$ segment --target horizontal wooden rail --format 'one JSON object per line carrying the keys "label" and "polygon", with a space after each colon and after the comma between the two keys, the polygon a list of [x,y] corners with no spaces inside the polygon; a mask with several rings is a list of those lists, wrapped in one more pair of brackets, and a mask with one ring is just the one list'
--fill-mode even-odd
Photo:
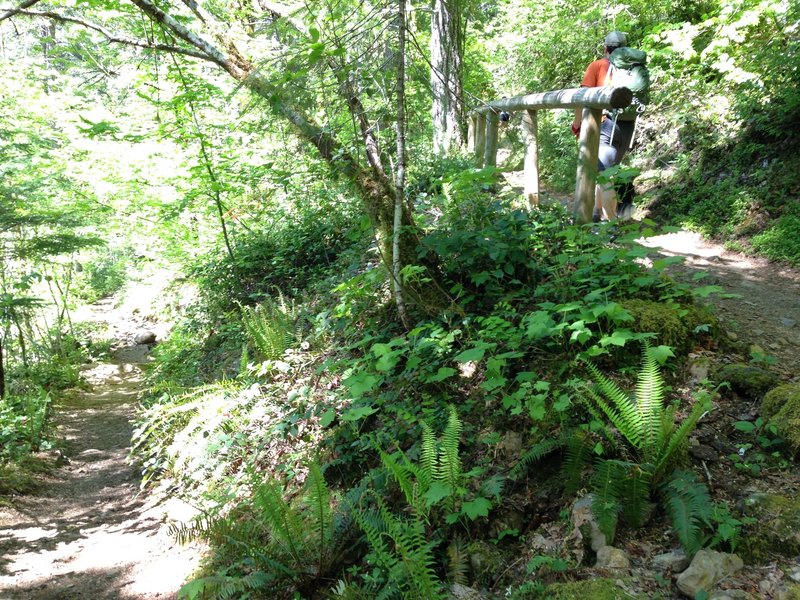
{"label": "horizontal wooden rail", "polygon": [[581,108],[586,107],[604,109],[626,108],[632,102],[632,93],[629,89],[622,87],[602,87],[582,88],[558,90],[535,94],[519,96],[492,101],[474,110],[473,113],[486,115],[493,112],[508,111]]}
{"label": "horizontal wooden rail", "polygon": [[575,197],[573,215],[575,223],[587,223],[591,221],[595,197],[595,187],[598,167],[599,133],[603,110],[620,109],[629,106],[632,100],[632,91],[622,87],[595,87],[558,90],[491,101],[472,111],[469,123],[469,144],[479,166],[496,166],[499,113],[506,112],[526,111],[523,117],[523,127],[526,141],[524,178],[526,199],[532,207],[538,205],[539,197],[538,164],[538,128],[537,111],[549,109],[583,109],[580,135]]}

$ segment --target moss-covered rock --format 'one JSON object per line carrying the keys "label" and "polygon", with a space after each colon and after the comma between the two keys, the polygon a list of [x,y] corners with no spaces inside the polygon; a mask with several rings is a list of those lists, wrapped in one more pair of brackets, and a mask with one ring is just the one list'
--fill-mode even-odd
{"label": "moss-covered rock", "polygon": [[494,584],[494,579],[504,571],[509,559],[495,546],[486,542],[480,541],[475,541],[468,545],[466,552],[472,572],[473,579],[484,586],[489,587]]}
{"label": "moss-covered rock", "polygon": [[623,600],[644,600],[652,598],[649,594],[635,592],[631,589],[636,587],[636,583],[630,579],[593,578],[593,579],[561,583],[556,583],[546,586],[543,590],[524,593],[516,593],[512,595],[513,600]]}
{"label": "moss-covered rock", "polygon": [[780,593],[774,597],[778,600],[800,600],[800,584],[790,582],[788,583],[785,591],[779,592]]}
{"label": "moss-covered rock", "polygon": [[800,453],[800,384],[785,384],[777,387],[766,393],[761,403],[761,415],[775,425],[779,434],[786,440],[787,444],[793,453]]}
{"label": "moss-covered rock", "polygon": [[757,366],[744,363],[732,363],[722,368],[717,375],[718,381],[728,381],[732,390],[749,399],[760,399],[768,390],[776,385],[778,381],[777,376],[773,373]]}
{"label": "moss-covered rock", "polygon": [[748,527],[750,531],[744,531],[736,551],[748,564],[763,564],[771,560],[774,555],[793,557],[800,553],[800,498],[793,498],[775,494],[757,493],[748,497],[744,502],[743,513],[747,516],[755,519],[754,523]]}
{"label": "moss-covered rock", "polygon": [[680,305],[642,299],[624,299],[619,304],[628,311],[635,319],[628,325],[636,332],[650,332],[658,334],[658,343],[672,346],[679,353],[685,353],[691,350],[697,337],[695,329],[705,324],[711,333],[717,329],[717,319],[703,307],[698,305]]}
{"label": "moss-covered rock", "polygon": [[777,414],[788,404],[800,405],[800,384],[784,384],[769,390],[765,395],[761,404],[761,415],[766,419],[770,419]]}

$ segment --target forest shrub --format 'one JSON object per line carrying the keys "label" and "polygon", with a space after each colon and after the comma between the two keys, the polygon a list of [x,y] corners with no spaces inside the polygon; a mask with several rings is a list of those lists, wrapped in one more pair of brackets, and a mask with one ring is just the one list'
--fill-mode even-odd
{"label": "forest shrub", "polygon": [[101,298],[106,297],[120,290],[126,284],[128,271],[131,266],[132,253],[130,249],[114,249],[105,247],[83,264],[79,275],[77,293],[79,297],[87,302],[93,302]]}
{"label": "forest shrub", "polygon": [[753,237],[751,241],[753,248],[773,260],[785,261],[795,266],[800,265],[800,244],[796,241],[800,239],[800,214],[789,214],[782,217],[765,231]]}
{"label": "forest shrub", "polygon": [[8,395],[0,401],[0,462],[18,459],[33,451],[39,451],[45,442],[51,399],[49,394],[42,389],[22,395]]}
{"label": "forest shrub", "polygon": [[237,241],[233,260],[229,255],[217,252],[212,255],[200,257],[192,271],[200,287],[199,291],[211,314],[221,314],[234,308],[235,304],[249,305],[279,290],[290,296],[300,293],[333,273],[342,271],[341,259],[347,260],[347,251],[355,250],[357,258],[371,239],[369,231],[361,228],[362,221],[355,209],[354,203],[350,201],[336,206],[329,204],[320,205],[310,202],[287,214],[269,229],[254,230]]}

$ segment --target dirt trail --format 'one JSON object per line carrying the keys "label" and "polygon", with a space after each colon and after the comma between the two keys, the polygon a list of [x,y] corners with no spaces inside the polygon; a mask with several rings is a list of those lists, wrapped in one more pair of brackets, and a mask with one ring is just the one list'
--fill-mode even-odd
{"label": "dirt trail", "polygon": [[733,340],[742,343],[746,350],[743,360],[749,360],[749,350],[759,349],[778,361],[771,368],[787,381],[800,381],[800,271],[759,258],[728,251],[718,245],[703,239],[699,234],[683,231],[644,239],[642,243],[665,256],[679,256],[684,258],[683,263],[672,267],[670,272],[677,277],[689,279],[696,273],[707,273],[707,277],[697,282],[697,285],[719,285],[727,293],[737,297],[715,297],[710,300],[728,336]]}
{"label": "dirt trail", "polygon": [[94,319],[107,323],[120,343],[112,362],[92,365],[83,374],[92,387],[91,391],[78,392],[55,407],[55,421],[66,441],[65,456],[69,462],[47,476],[38,495],[14,498],[14,509],[0,509],[0,598],[10,600],[33,599],[72,600],[135,599],[142,600],[174,598],[178,589],[196,567],[200,552],[198,548],[177,546],[167,533],[166,522],[175,519],[181,520],[190,517],[190,508],[174,500],[158,503],[155,496],[140,492],[137,472],[127,461],[137,397],[142,388],[140,367],[147,359],[147,347],[127,342],[143,323],[123,316],[108,303],[95,305]]}

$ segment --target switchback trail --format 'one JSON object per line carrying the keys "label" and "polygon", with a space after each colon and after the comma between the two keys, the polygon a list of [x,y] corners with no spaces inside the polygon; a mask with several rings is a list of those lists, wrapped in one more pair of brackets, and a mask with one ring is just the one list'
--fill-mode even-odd
{"label": "switchback trail", "polygon": [[158,504],[152,495],[140,491],[138,472],[127,461],[138,395],[142,389],[141,366],[147,359],[147,346],[132,344],[133,333],[143,323],[128,317],[120,318],[109,300],[95,305],[93,318],[110,326],[119,342],[110,362],[91,365],[83,374],[92,388],[88,391],[76,391],[54,408],[54,420],[66,442],[63,464],[45,477],[37,495],[13,498],[13,508],[0,508],[0,598],[7,600],[97,600],[128,599],[145,600],[174,598],[177,591],[196,567],[200,552],[197,547],[179,547],[167,533],[167,522],[190,518],[190,508],[173,499]]}

